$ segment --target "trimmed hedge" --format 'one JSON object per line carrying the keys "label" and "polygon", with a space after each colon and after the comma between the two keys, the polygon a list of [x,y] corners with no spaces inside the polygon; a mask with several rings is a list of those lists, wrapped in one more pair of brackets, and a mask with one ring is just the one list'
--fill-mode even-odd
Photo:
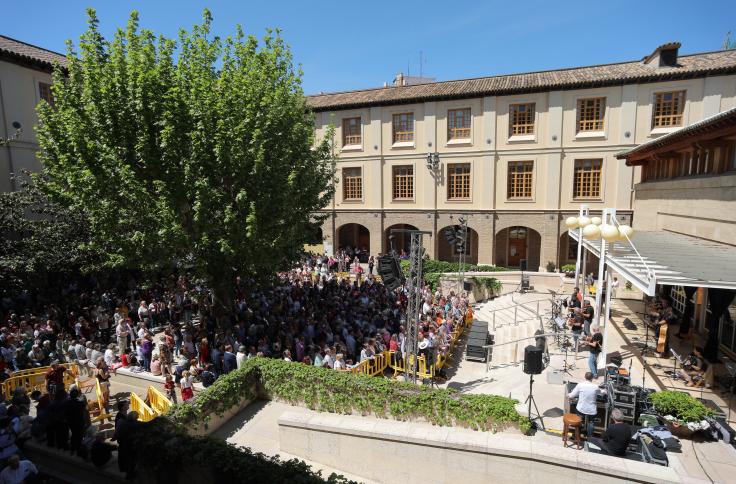
{"label": "trimmed hedge", "polygon": [[[437,273],[450,273],[459,271],[459,262],[449,262],[431,259],[424,261],[423,270],[424,274]],[[510,269],[497,266],[487,265],[481,265],[465,264],[465,272],[497,272],[506,271]],[[409,260],[402,260],[401,265],[404,272],[408,274],[409,268]]]}
{"label": "trimmed hedge", "polygon": [[[378,377],[358,375],[273,359],[255,358],[246,362],[242,368],[220,378],[212,386],[198,394],[194,402],[175,405],[169,414],[176,423],[186,426],[206,422],[212,414],[222,415],[231,408],[246,399],[257,397],[280,400],[296,405],[302,405],[317,411],[348,414],[353,413],[405,420],[420,417],[434,424],[443,426],[454,425],[495,432],[508,427],[517,427],[525,432],[529,430],[529,421],[514,409],[518,401],[497,395],[475,394],[462,394],[453,389],[435,389]],[[257,387],[257,395],[252,391]]]}
{"label": "trimmed hedge", "polygon": [[576,265],[574,264],[566,264],[561,267],[562,272],[574,272],[576,268]]}

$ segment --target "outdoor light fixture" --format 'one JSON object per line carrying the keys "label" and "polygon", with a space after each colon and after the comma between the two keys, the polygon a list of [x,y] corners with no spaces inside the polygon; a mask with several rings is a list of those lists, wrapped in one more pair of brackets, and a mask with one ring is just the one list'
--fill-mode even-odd
{"label": "outdoor light fixture", "polygon": [[440,157],[438,151],[433,153],[428,153],[426,160],[426,165],[429,170],[434,172],[438,170],[440,165]]}
{"label": "outdoor light fixture", "polygon": [[12,122],[12,126],[15,130],[14,134],[7,138],[0,138],[0,146],[3,146],[9,144],[14,141],[20,138],[22,131],[22,125],[17,121]]}

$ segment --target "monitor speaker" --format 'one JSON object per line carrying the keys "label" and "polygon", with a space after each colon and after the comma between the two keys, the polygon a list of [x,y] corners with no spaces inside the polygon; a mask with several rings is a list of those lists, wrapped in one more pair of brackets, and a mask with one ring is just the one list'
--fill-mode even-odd
{"label": "monitor speaker", "polygon": [[541,374],[543,370],[543,350],[535,345],[528,345],[524,351],[524,362],[523,369],[524,373],[532,375]]}
{"label": "monitor speaker", "polygon": [[520,271],[527,271],[527,259],[521,259],[520,262]]}
{"label": "monitor speaker", "polygon": [[463,287],[464,291],[472,291],[473,289],[473,283],[470,281],[464,281],[463,283]]}

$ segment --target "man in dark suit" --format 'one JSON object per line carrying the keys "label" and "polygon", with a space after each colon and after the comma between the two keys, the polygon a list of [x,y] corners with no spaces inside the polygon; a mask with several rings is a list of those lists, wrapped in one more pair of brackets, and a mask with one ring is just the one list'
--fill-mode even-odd
{"label": "man in dark suit", "polygon": [[236,369],[237,369],[237,358],[235,354],[231,345],[227,345],[225,348],[225,351],[223,355],[223,373],[227,374],[228,373]]}

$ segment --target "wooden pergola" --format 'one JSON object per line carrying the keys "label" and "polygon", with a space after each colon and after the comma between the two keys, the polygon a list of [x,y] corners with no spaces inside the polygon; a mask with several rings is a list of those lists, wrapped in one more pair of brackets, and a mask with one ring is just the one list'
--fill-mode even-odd
{"label": "wooden pergola", "polygon": [[628,166],[642,166],[641,182],[705,175],[715,175],[736,170],[736,108],[732,108],[691,125],[642,144],[629,150],[616,154],[617,159],[625,159]]}

